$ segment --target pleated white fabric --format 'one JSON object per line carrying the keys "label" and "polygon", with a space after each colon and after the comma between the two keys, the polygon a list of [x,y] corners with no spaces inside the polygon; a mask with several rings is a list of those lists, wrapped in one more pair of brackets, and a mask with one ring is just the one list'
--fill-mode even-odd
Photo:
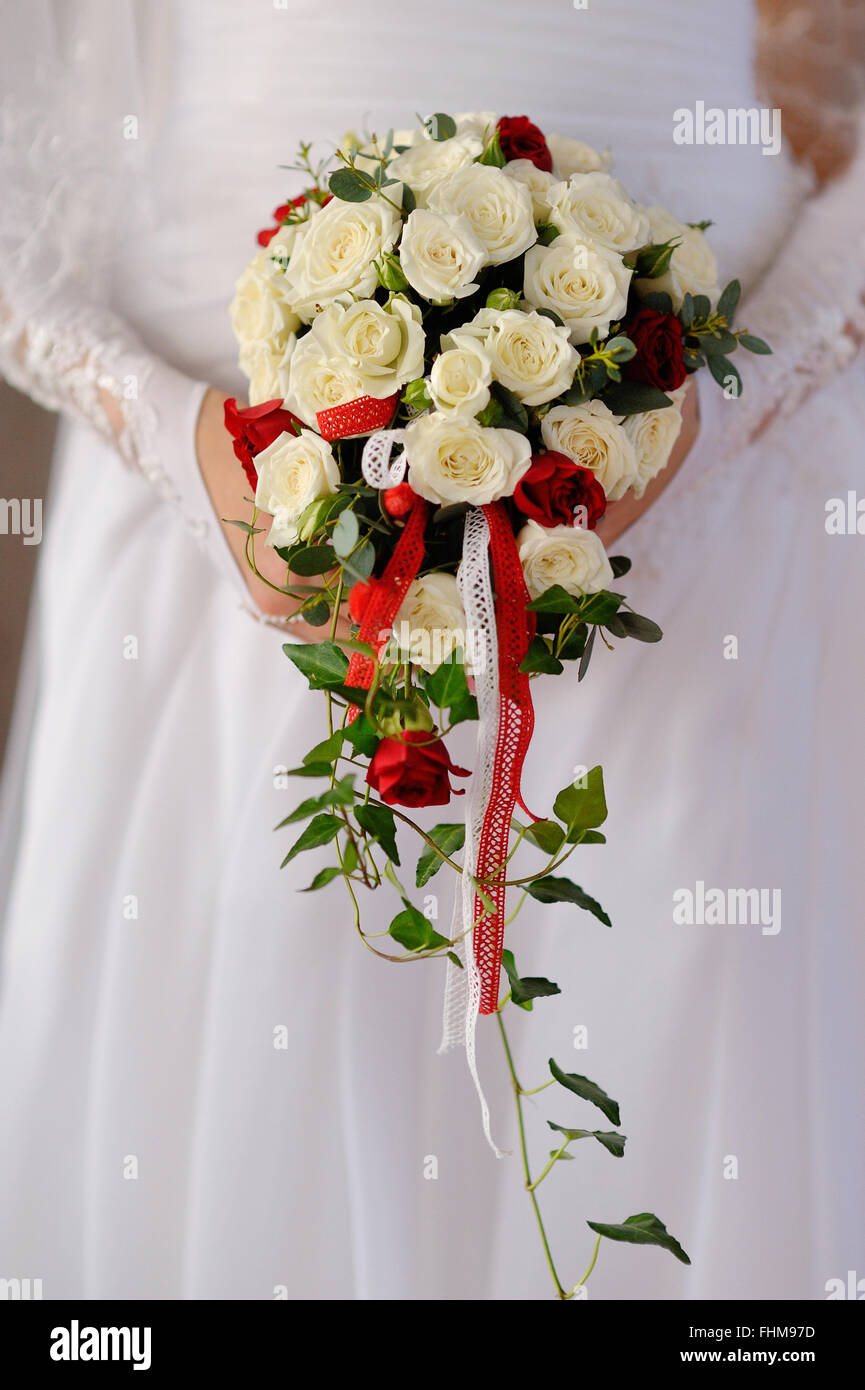
{"label": "pleated white fabric", "polygon": [[[26,774],[6,791],[19,820],[0,991],[0,1277],[42,1278],[45,1297],[545,1298],[547,1278],[516,1160],[495,1161],[482,1137],[472,1083],[459,1056],[437,1057],[444,970],[383,965],[358,944],[338,884],[307,898],[315,855],[277,870],[287,840],[271,830],[299,796],[281,777],[315,737],[316,704],[281,651],[280,634],[254,623],[176,515],[101,443],[78,427],[64,430],[45,531],[33,643],[32,728]],[[590,1297],[824,1297],[825,1281],[864,1267],[860,849],[864,837],[861,610],[865,541],[824,531],[825,500],[857,486],[865,413],[859,364],[730,459],[719,446],[743,402],[725,402],[709,382],[702,441],[658,504],[615,548],[634,560],[627,596],[666,630],[663,644],[596,652],[588,680],[541,682],[524,795],[538,810],[581,764],[604,763],[610,807],[609,845],[580,849],[574,875],[611,913],[613,930],[569,907],[526,907],[510,939],[521,970],[557,979],[564,992],[513,1023],[516,1062],[525,1085],[543,1081],[548,1057],[592,1077],[621,1102],[627,1158],[584,1146],[542,1188],[564,1280],[579,1278],[592,1247],[585,1221],[655,1209],[692,1254],[688,1270],[660,1250],[604,1247]],[[615,147],[618,171],[635,194],[688,218],[715,217],[724,270],[742,270],[750,287],[788,238],[796,185],[785,162],[745,147],[697,149],[672,145],[672,111],[703,97],[725,107],[751,104],[751,6],[610,0],[581,12],[550,2],[473,7],[400,2],[267,5],[190,0],[174,5],[176,73],[149,159],[154,213],[125,243],[113,302],[151,347],[196,378],[238,387],[224,305],[256,230],[282,195],[296,139],[340,134],[375,100],[378,114],[480,107],[529,113],[543,126]],[[782,890],[781,927],[675,925],[673,893],[708,886]],[[516,1148],[498,1040],[481,1019],[478,1048],[497,1139]],[[535,1159],[551,1147],[544,1121],[594,1122],[579,1102],[543,1091],[530,1116]],[[825,238],[797,256],[796,282],[824,295]],[[165,469],[189,477],[191,441],[179,432]],[[450,752],[464,762],[475,732],[465,728]],[[384,901],[368,898],[368,922],[386,925]],[[446,921],[452,884],[432,879]]]}

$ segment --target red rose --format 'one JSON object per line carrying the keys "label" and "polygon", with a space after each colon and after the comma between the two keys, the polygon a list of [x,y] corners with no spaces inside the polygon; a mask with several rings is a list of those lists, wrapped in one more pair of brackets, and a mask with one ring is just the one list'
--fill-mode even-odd
{"label": "red rose", "polygon": [[228,398],[224,404],[224,417],[225,427],[234,439],[234,451],[241,464],[252,489],[256,489],[258,480],[253,457],[264,450],[284,432],[296,433],[296,428],[303,425],[293,414],[282,407],[282,401],[278,399],[247,408],[239,408],[235,398]]}
{"label": "red rose", "polygon": [[460,795],[450,786],[449,775],[469,776],[469,771],[453,765],[443,743],[439,741],[431,742],[429,733],[421,730],[408,730],[398,738],[384,738],[378,746],[369,765],[366,780],[386,804],[414,807],[448,804],[452,792]]}
{"label": "red rose", "polygon": [[623,366],[627,378],[647,383],[666,392],[677,390],[686,379],[681,325],[675,316],[650,308],[641,308],[622,329],[636,346],[637,354]]}
{"label": "red rose", "polygon": [[506,160],[526,159],[545,172],[552,172],[552,156],[542,131],[525,116],[501,117],[497,128],[501,148]]}
{"label": "red rose", "polygon": [[553,450],[533,456],[529,470],[517,485],[513,495],[515,504],[525,515],[546,527],[576,524],[578,507],[585,508],[585,526],[590,529],[594,528],[606,509],[605,491],[591,470],[578,465],[565,455]]}
{"label": "red rose", "polygon": [[[309,201],[309,194],[303,193],[274,209],[273,216],[277,225],[273,227],[264,229],[257,234],[258,244],[266,248],[272,239],[291,213]],[[321,207],[325,206],[331,199],[332,194],[320,198]],[[321,190],[315,188],[311,193],[321,194]]]}

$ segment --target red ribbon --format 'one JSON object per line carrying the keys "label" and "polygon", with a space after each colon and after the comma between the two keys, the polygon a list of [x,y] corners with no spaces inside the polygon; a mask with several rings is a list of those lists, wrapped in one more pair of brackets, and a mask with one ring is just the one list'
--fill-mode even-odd
{"label": "red ribbon", "polygon": [[345,404],[336,406],[317,412],[316,419],[318,430],[325,440],[332,441],[342,438],[367,434],[387,426],[392,419],[399,397],[398,392],[384,399],[363,396]]}
{"label": "red ribbon", "polygon": [[535,632],[535,615],[527,610],[528,594],[511,524],[502,503],[491,503],[483,508],[489,526],[493,584],[496,598],[496,619],[499,666],[500,707],[492,790],[484,818],[478,850],[476,877],[494,880],[484,884],[483,893],[494,905],[493,912],[475,895],[474,910],[475,959],[481,978],[480,1014],[491,1014],[497,1008],[504,929],[506,891],[504,885],[512,816],[516,803],[523,805],[520,789],[522,768],[535,724],[528,675],[519,670]]}
{"label": "red ribbon", "polygon": [[[378,654],[388,638],[396,616],[411,583],[417,575],[424,557],[424,532],[429,508],[426,500],[416,496],[410,514],[389,561],[380,578],[375,581],[359,627],[358,640],[371,645]],[[358,689],[369,689],[375,669],[373,661],[363,653],[352,652],[346,679],[347,686]],[[348,718],[354,719],[359,711],[353,707]]]}

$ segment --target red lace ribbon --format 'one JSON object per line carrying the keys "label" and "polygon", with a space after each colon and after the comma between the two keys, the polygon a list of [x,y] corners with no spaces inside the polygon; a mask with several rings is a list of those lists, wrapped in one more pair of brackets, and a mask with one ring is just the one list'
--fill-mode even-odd
{"label": "red lace ribbon", "polygon": [[[387,641],[397,613],[411,583],[417,575],[424,557],[424,533],[428,512],[428,504],[423,498],[416,497],[407,521],[384,572],[375,582],[359,627],[358,640],[368,644],[378,653]],[[370,689],[375,666],[371,659],[362,653],[352,652],[346,679],[347,686],[358,689]],[[349,718],[354,719],[359,711],[353,706]]]}
{"label": "red lace ribbon", "polygon": [[399,391],[384,399],[363,396],[342,405],[336,406],[317,412],[316,419],[318,430],[324,439],[331,442],[338,439],[366,434],[385,427],[390,423],[399,399]]}
{"label": "red lace ribbon", "polygon": [[480,1014],[491,1014],[497,1007],[504,929],[506,891],[504,885],[511,821],[516,803],[523,805],[520,789],[522,768],[535,724],[528,676],[519,670],[535,632],[536,619],[527,609],[529,599],[510,521],[501,503],[492,503],[483,508],[489,526],[493,584],[496,598],[496,625],[498,646],[500,705],[492,790],[484,817],[477,856],[476,875],[479,880],[492,878],[501,869],[500,880],[484,884],[484,893],[495,906],[492,912],[476,894],[474,905],[474,951],[481,982]]}

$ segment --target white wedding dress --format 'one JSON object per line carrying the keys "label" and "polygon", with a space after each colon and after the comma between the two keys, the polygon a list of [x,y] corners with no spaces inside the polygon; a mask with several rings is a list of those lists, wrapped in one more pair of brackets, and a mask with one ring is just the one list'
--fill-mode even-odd
{"label": "white wedding dress", "polygon": [[[417,111],[483,108],[530,115],[541,127],[613,147],[616,171],[635,195],[690,220],[709,218],[722,269],[745,283],[740,323],[773,341],[774,358],[747,357],[741,401],[701,385],[702,435],[662,499],[613,548],[633,558],[627,597],[666,630],[663,644],[596,651],[589,677],[536,684],[537,726],[523,793],[539,814],[579,764],[605,766],[609,844],[578,851],[572,875],[609,910],[613,930],[573,908],[527,905],[510,933],[519,969],[558,980],[563,992],[510,1025],[523,1084],[543,1082],[547,1057],[591,1077],[621,1102],[625,1160],[583,1143],[540,1189],[563,1281],[576,1282],[594,1242],[585,1223],[653,1209],[691,1253],[689,1269],[663,1251],[603,1243],[589,1298],[824,1298],[826,1280],[865,1270],[861,847],[865,840],[861,614],[865,540],[825,533],[825,502],[860,486],[865,397],[854,341],[862,326],[861,159],[821,197],[809,200],[792,163],[751,146],[678,146],[671,139],[676,107],[754,105],[751,5],[682,0],[473,4],[291,0],[284,6],[222,0],[68,6],[37,45],[44,76],[60,60],[55,109],[68,115],[58,142],[9,119],[32,153],[27,168],[7,160],[4,200],[25,222],[63,161],[58,206],[77,235],[78,267],[50,278],[52,221],[5,262],[1,284],[6,374],[65,417],[46,516],[38,595],[5,787],[8,904],[0,994],[0,1277],[42,1279],[45,1298],[541,1298],[551,1292],[517,1157],[497,1161],[483,1140],[474,1090],[459,1056],[437,1057],[444,971],[437,965],[386,966],[356,940],[340,884],[304,897],[317,856],[277,869],[290,833],[272,831],[302,793],[279,778],[322,732],[322,711],[281,652],[282,634],[252,618],[196,469],[192,433],[203,382],[242,392],[226,310],[233,282],[296,176],[285,172],[300,138],[334,139],[363,120],[406,125]],[[781,929],[674,923],[673,894],[696,886],[782,890]],[[529,1103],[530,1141],[536,1164],[552,1147],[545,1122],[606,1127],[599,1113],[555,1087]],[[494,1024],[480,1020],[481,1063],[498,1141],[516,1149],[514,1118]],[[118,455],[96,392],[114,394],[125,421]],[[383,928],[393,901],[384,892],[364,909]],[[432,882],[447,921],[452,890],[443,873]],[[104,289],[115,319],[87,298]],[[471,728],[452,754],[471,757]]]}

